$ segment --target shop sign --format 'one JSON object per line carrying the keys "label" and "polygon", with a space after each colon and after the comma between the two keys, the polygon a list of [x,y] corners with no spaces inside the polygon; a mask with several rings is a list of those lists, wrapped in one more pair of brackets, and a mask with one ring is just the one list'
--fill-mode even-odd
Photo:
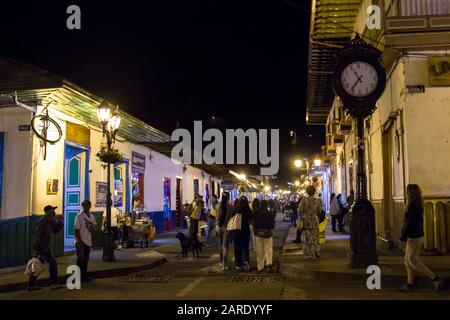
{"label": "shop sign", "polygon": [[423,93],[425,92],[425,86],[423,85],[407,85],[407,90],[408,94]]}
{"label": "shop sign", "polygon": [[133,151],[132,154],[132,167],[136,169],[145,170],[145,156],[139,153]]}
{"label": "shop sign", "polygon": [[31,129],[31,125],[19,125],[18,130],[21,131],[30,131]]}
{"label": "shop sign", "polygon": [[90,144],[90,130],[87,128],[81,125],[75,124],[70,122],[66,122],[66,140],[67,140],[84,145],[89,146]]}
{"label": "shop sign", "polygon": [[428,58],[429,81],[430,87],[446,87],[450,86],[450,57],[446,56],[434,56]]}
{"label": "shop sign", "polygon": [[58,192],[58,179],[48,179],[47,182],[47,195],[56,195]]}
{"label": "shop sign", "polygon": [[96,207],[100,208],[102,207],[106,207],[107,205],[107,193],[108,195],[107,183],[105,182],[101,182],[97,181],[96,184]]}

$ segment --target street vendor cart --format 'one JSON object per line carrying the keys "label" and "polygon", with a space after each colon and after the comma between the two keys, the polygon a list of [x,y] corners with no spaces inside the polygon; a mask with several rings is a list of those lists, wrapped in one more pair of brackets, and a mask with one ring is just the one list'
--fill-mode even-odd
{"label": "street vendor cart", "polygon": [[128,215],[124,216],[120,221],[119,226],[120,244],[122,245],[122,248],[128,248],[138,246],[144,248],[148,246],[155,238],[156,233],[156,229],[154,225],[152,220],[147,217],[146,213],[142,212],[133,212]]}

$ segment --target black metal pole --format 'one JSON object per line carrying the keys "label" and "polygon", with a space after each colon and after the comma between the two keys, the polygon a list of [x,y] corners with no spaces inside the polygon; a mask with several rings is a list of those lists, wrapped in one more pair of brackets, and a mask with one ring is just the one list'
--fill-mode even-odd
{"label": "black metal pole", "polygon": [[350,211],[351,221],[350,236],[350,264],[351,268],[366,268],[371,265],[378,265],[378,256],[376,250],[375,215],[375,211],[371,203],[367,198],[367,182],[365,170],[364,132],[364,119],[361,115],[356,118],[357,132],[357,173],[356,200],[354,205]]}
{"label": "black metal pole", "polygon": [[367,199],[367,180],[365,170],[365,163],[364,140],[364,120],[360,115],[357,119],[357,166],[358,164],[357,173],[357,182],[356,199]]}
{"label": "black metal pole", "polygon": [[[104,241],[103,260],[108,262],[112,262],[116,261],[114,253],[114,242],[111,227],[111,213],[112,201],[111,186],[111,182],[110,163],[107,163],[107,195],[106,218],[106,229],[104,235]],[[111,136],[108,133],[106,134],[108,151],[110,151],[112,142]]]}

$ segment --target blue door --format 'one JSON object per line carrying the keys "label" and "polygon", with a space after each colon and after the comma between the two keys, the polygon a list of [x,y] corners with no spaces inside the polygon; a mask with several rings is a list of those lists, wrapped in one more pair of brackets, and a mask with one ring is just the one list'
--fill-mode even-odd
{"label": "blue door", "polygon": [[66,145],[64,171],[64,200],[65,234],[64,246],[69,247],[74,245],[74,223],[76,215],[82,210],[81,205],[82,201],[86,199],[89,195],[88,190],[89,181],[88,180],[88,150]]}

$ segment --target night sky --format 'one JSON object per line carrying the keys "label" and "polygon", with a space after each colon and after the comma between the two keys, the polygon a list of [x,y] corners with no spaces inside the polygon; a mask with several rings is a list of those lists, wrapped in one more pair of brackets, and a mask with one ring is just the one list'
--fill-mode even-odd
{"label": "night sky", "polygon": [[[129,113],[170,134],[177,126],[190,128],[194,120],[203,120],[205,125],[222,128],[277,128],[281,130],[280,177],[290,177],[289,160],[296,154],[307,156],[320,152],[320,147],[324,142],[324,128],[305,124],[308,53],[309,14],[290,5],[282,0],[218,0],[92,1],[59,1],[55,3],[43,1],[15,1],[11,3],[2,2],[1,37],[1,55],[27,62],[58,74],[90,91],[119,105]],[[68,30],[66,26],[66,7],[71,4],[80,5],[82,14],[82,30]],[[295,147],[289,143],[289,130],[296,130],[298,143]],[[309,11],[311,1],[295,0],[300,5]],[[218,117],[213,122],[211,116]]]}

